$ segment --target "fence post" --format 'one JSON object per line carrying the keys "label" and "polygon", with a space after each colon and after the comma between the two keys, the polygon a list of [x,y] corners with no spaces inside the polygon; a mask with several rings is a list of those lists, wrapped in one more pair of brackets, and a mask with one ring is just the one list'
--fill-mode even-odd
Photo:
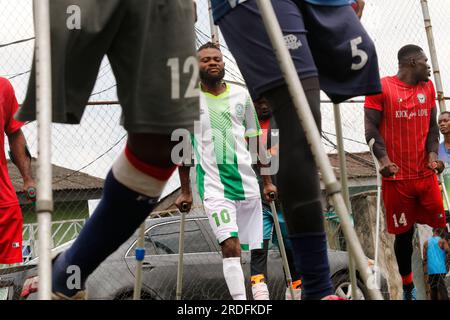
{"label": "fence post", "polygon": [[209,20],[210,24],[211,40],[214,44],[219,45],[219,35],[218,28],[214,23],[212,12],[211,0],[208,0],[208,4]]}
{"label": "fence post", "polygon": [[420,0],[421,4],[426,33],[429,47],[430,51],[430,55],[435,82],[437,95],[439,106],[441,112],[446,111],[443,88],[438,61],[436,49],[434,41],[434,38],[432,30],[431,19],[429,12],[428,4],[427,0]]}

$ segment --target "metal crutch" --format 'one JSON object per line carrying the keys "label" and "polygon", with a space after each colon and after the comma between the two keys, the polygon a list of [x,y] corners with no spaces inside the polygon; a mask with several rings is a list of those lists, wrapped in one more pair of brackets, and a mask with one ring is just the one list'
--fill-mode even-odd
{"label": "metal crutch", "polygon": [[181,216],[180,230],[179,241],[179,253],[178,266],[177,275],[176,296],[176,300],[181,300],[182,294],[183,271],[183,265],[184,243],[185,220],[186,211],[187,212],[188,210],[188,204],[186,203],[182,203],[182,210],[180,210]]}
{"label": "metal crutch", "polygon": [[145,255],[144,239],[145,233],[145,221],[140,225],[137,246],[135,250],[136,265],[135,270],[135,283],[133,296],[133,300],[141,300],[142,280],[142,270],[143,262]]}
{"label": "metal crutch", "polygon": [[[334,113],[336,134],[338,154],[339,158],[340,170],[340,181],[342,188],[342,194],[346,203],[347,208],[351,216],[352,210],[348,186],[346,160],[342,127],[340,108],[338,104],[333,104],[333,109]],[[348,258],[349,264],[349,270],[350,280],[351,284],[350,289],[346,296],[350,299],[356,299],[358,292],[357,285],[356,272],[354,264],[353,258],[350,254]]]}
{"label": "metal crutch", "polygon": [[375,279],[373,280],[378,281],[379,271],[378,262],[379,240],[380,217],[381,211],[381,175],[379,171],[380,170],[378,161],[374,154],[373,147],[375,140],[373,137],[369,142],[369,146],[372,157],[375,165],[377,180],[377,191],[376,214],[376,228],[375,243],[374,264],[373,271]]}
{"label": "metal crutch", "polygon": [[275,195],[272,191],[269,195],[272,200],[271,202],[270,200],[270,205],[274,221],[274,225],[276,230],[279,247],[281,255],[286,278],[286,281],[289,286],[290,291],[292,299],[294,299],[294,290],[292,282],[292,278],[289,267],[287,258],[286,251],[282,235],[280,225],[276,208],[275,203]]}
{"label": "metal crutch", "polygon": [[380,300],[384,300],[379,289],[368,284],[372,275],[368,268],[368,262],[349,217],[348,210],[341,193],[341,188],[335,176],[328,157],[323,148],[320,134],[317,127],[308,102],[291,57],[284,40],[283,35],[272,6],[271,2],[266,0],[256,0],[266,29],[277,57],[277,59],[286,82],[300,121],[302,125],[316,163],[322,174],[322,178],[328,193],[332,200],[337,213],[340,219],[342,228],[349,247],[350,254],[354,256],[355,262],[360,275],[367,286],[369,295],[371,299]]}
{"label": "metal crutch", "polygon": [[38,215],[38,240],[39,244],[38,249],[39,260],[38,267],[38,300],[50,300],[52,291],[51,280],[51,274],[52,270],[51,261],[51,249],[52,245],[51,230],[51,224],[53,208],[52,185],[51,148],[52,97],[51,58],[50,21],[50,15],[49,0],[34,0],[33,7],[35,19],[35,32],[36,36],[35,49],[36,89],[36,115],[38,127],[38,144],[37,191],[36,212]]}

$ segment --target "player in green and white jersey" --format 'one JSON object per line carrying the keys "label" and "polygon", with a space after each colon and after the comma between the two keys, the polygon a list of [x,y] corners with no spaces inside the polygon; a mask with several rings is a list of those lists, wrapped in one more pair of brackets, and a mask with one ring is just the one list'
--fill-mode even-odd
{"label": "player in green and white jersey", "polygon": [[[257,179],[252,167],[252,158],[247,146],[253,143],[245,139],[256,139],[261,133],[258,119],[249,93],[243,88],[223,81],[225,71],[222,53],[218,47],[211,43],[207,43],[198,49],[201,85],[200,106],[200,123],[196,124],[192,138],[196,160],[197,186],[213,231],[222,248],[224,276],[231,295],[233,299],[246,299],[244,276],[240,262],[241,250],[261,249],[263,240],[261,198]],[[179,168],[182,192],[176,202],[181,211],[182,203],[192,204],[192,196],[189,184],[189,167],[182,166]],[[276,188],[272,183],[268,174],[264,179],[264,193],[268,200],[271,192],[276,193]],[[266,298],[268,298],[267,286],[262,282],[263,289],[267,292]]]}

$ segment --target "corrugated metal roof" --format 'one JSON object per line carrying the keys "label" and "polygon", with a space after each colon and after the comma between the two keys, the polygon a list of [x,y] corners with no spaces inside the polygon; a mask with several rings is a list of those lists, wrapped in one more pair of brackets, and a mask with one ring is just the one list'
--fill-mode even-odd
{"label": "corrugated metal roof", "polygon": [[[77,190],[98,189],[103,187],[103,181],[105,180],[80,172],[79,172],[66,168],[55,165],[52,166],[53,181],[53,191],[73,190]],[[9,159],[7,162],[9,175],[16,192],[22,191],[22,178],[18,169]],[[33,158],[32,163],[32,169],[35,179],[36,177],[36,159]]]}
{"label": "corrugated metal roof", "polygon": [[[362,152],[358,153],[346,153],[346,163],[348,179],[367,178],[376,176],[375,166],[370,152]],[[339,178],[340,170],[338,153],[334,154],[328,154],[330,161],[337,178]]]}

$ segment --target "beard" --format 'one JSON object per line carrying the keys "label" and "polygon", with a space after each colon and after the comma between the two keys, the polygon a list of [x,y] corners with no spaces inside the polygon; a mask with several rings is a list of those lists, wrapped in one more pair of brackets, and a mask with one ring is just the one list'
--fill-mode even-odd
{"label": "beard", "polygon": [[428,72],[427,74],[423,74],[422,77],[421,81],[426,82],[428,82],[430,79],[428,75]]}
{"label": "beard", "polygon": [[202,82],[209,86],[213,86],[221,83],[223,79],[225,74],[225,70],[223,68],[218,75],[212,75],[210,74],[206,71],[200,70],[199,74],[201,82]]}

